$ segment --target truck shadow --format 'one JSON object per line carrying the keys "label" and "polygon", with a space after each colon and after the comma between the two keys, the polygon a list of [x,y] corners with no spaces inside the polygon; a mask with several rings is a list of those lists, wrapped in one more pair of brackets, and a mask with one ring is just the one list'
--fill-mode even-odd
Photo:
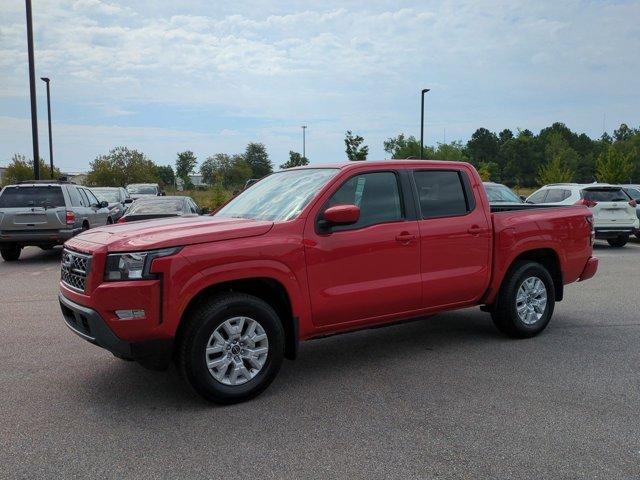
{"label": "truck shadow", "polygon": [[[251,402],[278,402],[284,397],[290,398],[301,394],[300,385],[310,388],[319,387],[332,374],[339,383],[342,375],[355,370],[366,369],[378,370],[388,362],[415,362],[420,356],[427,357],[433,352],[451,352],[479,342],[489,343],[510,341],[498,333],[492,325],[489,315],[475,310],[464,310],[385,327],[365,330],[302,343],[297,361],[285,361],[279,375],[271,386],[259,397]],[[170,410],[201,410],[216,407],[196,395],[180,377],[174,366],[164,372],[149,371],[134,363],[112,359],[98,367],[84,380],[93,387],[86,393],[93,398],[86,400],[96,404],[102,404],[107,410],[132,411],[136,409],[165,411]],[[241,408],[242,404],[236,407],[223,408]]]}

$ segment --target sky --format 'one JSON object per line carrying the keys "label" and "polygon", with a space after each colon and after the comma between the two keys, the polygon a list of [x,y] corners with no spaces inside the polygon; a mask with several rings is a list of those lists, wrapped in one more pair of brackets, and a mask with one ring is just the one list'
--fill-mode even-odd
{"label": "sky", "polygon": [[[313,164],[345,160],[343,139],[346,129],[363,136],[370,150],[369,159],[384,159],[383,140],[401,133],[420,137],[420,89],[431,88],[426,98],[425,144],[467,140],[479,126],[493,130],[527,128],[535,132],[556,121],[564,122],[573,130],[597,137],[623,123],[640,126],[640,1],[477,1],[268,1],[34,0],[33,5],[36,77],[51,77],[54,161],[64,171],[86,171],[91,160],[120,144],[139,149],[158,164],[174,164],[177,152],[192,149],[200,161],[216,153],[240,153],[250,141],[265,143],[275,166],[287,160],[289,150],[302,151],[302,125],[307,125],[306,153]],[[0,165],[7,165],[15,152],[32,157],[25,9],[23,0],[2,0],[0,11]],[[45,85],[37,80],[40,156],[48,160]]]}

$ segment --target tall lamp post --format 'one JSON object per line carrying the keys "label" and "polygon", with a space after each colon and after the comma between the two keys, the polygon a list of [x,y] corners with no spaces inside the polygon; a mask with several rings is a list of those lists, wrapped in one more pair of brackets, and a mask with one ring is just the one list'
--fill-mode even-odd
{"label": "tall lamp post", "polygon": [[47,77],[41,77],[41,80],[46,83],[47,101],[48,123],[49,148],[50,164],[50,178],[53,179],[54,171],[53,159],[52,138],[51,114],[50,97],[50,79]]}
{"label": "tall lamp post", "polygon": [[34,54],[32,15],[31,0],[25,0],[26,10],[27,35],[28,49],[29,73],[31,110],[32,135],[33,151],[33,156],[34,174],[35,180],[39,180],[39,165],[40,161],[38,141],[37,110],[35,77]]}
{"label": "tall lamp post", "polygon": [[421,94],[421,134],[420,139],[421,137],[420,144],[420,159],[423,159],[424,141],[424,102],[425,94],[431,90],[429,89],[422,89]]}
{"label": "tall lamp post", "polygon": [[306,130],[307,126],[306,125],[302,125],[301,127],[303,132],[303,158],[306,158]]}

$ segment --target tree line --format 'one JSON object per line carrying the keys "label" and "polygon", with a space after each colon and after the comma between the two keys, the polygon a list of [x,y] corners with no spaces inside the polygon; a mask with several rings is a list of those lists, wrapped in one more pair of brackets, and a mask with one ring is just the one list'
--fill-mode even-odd
{"label": "tree line", "polygon": [[[469,162],[477,168],[483,179],[503,183],[510,186],[533,187],[550,183],[569,182],[589,183],[595,181],[613,183],[640,182],[640,129],[621,124],[611,135],[605,133],[598,139],[574,132],[562,123],[557,122],[535,134],[527,129],[514,132],[506,128],[498,133],[479,127],[466,143],[456,141],[424,147],[423,158]],[[175,186],[178,179],[186,190],[194,189],[190,175],[199,171],[204,184],[219,190],[230,191],[240,189],[248,179],[261,178],[275,169],[264,144],[252,142],[248,144],[243,152],[233,154],[219,153],[206,157],[201,163],[192,151],[178,152],[174,165],[158,165],[141,152],[121,146],[95,158],[90,164],[87,180],[88,186],[124,186],[130,183],[159,183],[165,186]],[[382,142],[384,150],[391,159],[420,159],[420,142],[414,137],[401,133]],[[22,155],[15,154],[6,171],[4,183],[12,183],[33,178],[33,163]],[[367,161],[369,150],[362,136],[347,130],[344,140],[346,158],[351,161]],[[282,169],[306,165],[310,162],[298,152],[290,151],[288,160],[278,166]],[[56,168],[52,174],[44,161],[40,160],[43,177],[58,178],[61,174]]]}

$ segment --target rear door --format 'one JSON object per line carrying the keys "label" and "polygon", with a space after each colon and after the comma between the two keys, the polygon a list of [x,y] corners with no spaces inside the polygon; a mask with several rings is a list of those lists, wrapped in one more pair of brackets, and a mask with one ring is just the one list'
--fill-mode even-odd
{"label": "rear door", "polygon": [[64,192],[60,186],[52,185],[17,185],[5,187],[0,195],[0,230],[9,231],[31,231],[58,230],[66,228],[66,200]]}
{"label": "rear door", "polygon": [[587,201],[596,203],[591,208],[594,218],[594,223],[596,228],[611,227],[634,227],[637,218],[635,208],[630,205],[630,199],[621,187],[610,186],[595,186],[584,188],[581,193],[582,198]]}
{"label": "rear door", "polygon": [[486,211],[481,204],[476,204],[470,178],[466,170],[424,169],[413,171],[418,205],[418,225],[420,229],[422,286],[422,307],[430,308],[461,304],[477,301],[484,293],[489,283],[492,241],[492,228]]}

